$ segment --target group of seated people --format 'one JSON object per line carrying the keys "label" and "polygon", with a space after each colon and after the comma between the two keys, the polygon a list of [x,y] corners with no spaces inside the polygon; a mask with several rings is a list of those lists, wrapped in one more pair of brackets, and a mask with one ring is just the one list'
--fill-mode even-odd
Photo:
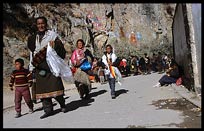
{"label": "group of seated people", "polygon": [[[172,60],[172,61],[169,68],[167,69],[166,70],[166,74],[160,78],[157,84],[152,87],[160,87],[166,85],[173,84],[171,83],[176,83],[176,82],[181,76],[182,75],[180,69],[178,65],[175,61],[176,60]],[[94,58],[94,60],[92,64],[92,75],[89,76],[89,78],[91,81],[92,82],[100,82],[102,84],[106,83],[107,79],[102,66],[101,61],[96,58]],[[125,63],[127,63],[128,62],[122,59],[119,59],[118,62],[118,68],[123,76],[127,76],[127,73],[125,73],[127,64],[123,65]],[[121,68],[122,67],[124,68]]]}

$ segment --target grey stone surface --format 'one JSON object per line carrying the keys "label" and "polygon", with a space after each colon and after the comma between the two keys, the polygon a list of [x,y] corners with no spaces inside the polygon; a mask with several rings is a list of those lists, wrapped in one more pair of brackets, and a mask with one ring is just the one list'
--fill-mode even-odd
{"label": "grey stone surface", "polygon": [[41,110],[41,102],[34,106],[36,110],[33,114],[27,114],[28,110],[27,106],[22,104],[22,112],[23,116],[18,119],[14,118],[15,113],[14,108],[8,108],[4,110],[3,115],[3,128],[132,128],[178,128],[176,125],[183,122],[186,116],[180,110],[164,109],[158,109],[152,102],[165,99],[178,99],[184,97],[179,94],[179,91],[174,88],[181,88],[174,85],[170,86],[157,88],[153,87],[153,86],[159,79],[163,74],[152,73],[154,74],[148,75],[132,76],[124,79],[122,86],[116,83],[116,90],[118,93],[117,99],[111,99],[110,90],[108,84],[104,84],[102,85],[94,83],[92,89],[91,94],[91,98],[86,100],[81,100],[77,92],[74,88],[74,86],[69,88],[65,93],[66,103],[66,107],[69,111],[65,113],[59,112],[59,104],[55,105],[54,107],[56,114],[47,118],[43,119],[38,118],[43,114],[43,110]]}
{"label": "grey stone surface", "polygon": [[[201,89],[201,64],[200,57],[201,59],[201,54],[200,52],[201,48],[199,48],[201,45],[201,37],[199,37],[198,33],[201,32],[201,23],[200,18],[201,20],[199,13],[194,13],[197,12],[201,12],[200,4],[177,4],[177,6],[172,27],[173,34],[174,52],[176,62],[182,67],[184,74],[184,81],[186,88],[188,85],[188,88],[195,89],[195,90],[198,95]],[[196,5],[198,7],[196,11],[195,9]]]}

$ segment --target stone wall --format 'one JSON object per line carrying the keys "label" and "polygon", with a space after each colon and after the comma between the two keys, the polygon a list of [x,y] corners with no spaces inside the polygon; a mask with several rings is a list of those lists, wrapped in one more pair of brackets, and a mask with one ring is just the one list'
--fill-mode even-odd
{"label": "stone wall", "polygon": [[176,7],[175,15],[173,20],[173,37],[174,53],[174,57],[177,63],[183,68],[184,74],[184,85],[189,89],[191,89],[197,92],[199,89],[201,82],[201,76],[199,75],[199,71],[201,70],[198,65],[200,65],[200,61],[199,64],[196,55],[197,50],[196,45],[202,44],[198,42],[196,44],[195,38],[197,38],[199,42],[200,41],[198,37],[195,37],[195,31],[194,24],[198,19],[192,19],[192,13],[191,4],[178,4]]}
{"label": "stone wall", "polygon": [[49,28],[55,31],[60,35],[62,40],[66,47],[68,54],[67,58],[71,55],[71,51],[75,48],[76,39],[82,38],[86,42],[86,47],[90,49],[94,55],[100,58],[102,55],[106,44],[110,44],[115,47],[115,51],[118,56],[123,56],[128,57],[131,55],[142,55],[143,57],[144,52],[151,56],[151,53],[160,51],[163,53],[171,53],[172,39],[171,27],[176,4],[139,4],[129,3],[125,4],[115,3],[111,4],[99,3],[80,3],[20,3],[16,4],[8,3],[3,3],[3,27],[4,61],[5,61],[3,73],[5,78],[10,73],[13,67],[13,60],[18,57],[22,58],[26,61],[25,65],[28,66],[29,54],[28,49],[26,48],[28,36],[35,31],[34,24],[35,18],[39,16],[45,16],[48,20]]}
{"label": "stone wall", "polygon": [[201,28],[202,30],[201,23],[201,4],[192,4],[192,17],[193,21],[194,35],[195,33],[194,37],[195,41],[196,53],[196,57],[198,69],[198,72],[199,84],[201,84],[201,33],[202,35]]}

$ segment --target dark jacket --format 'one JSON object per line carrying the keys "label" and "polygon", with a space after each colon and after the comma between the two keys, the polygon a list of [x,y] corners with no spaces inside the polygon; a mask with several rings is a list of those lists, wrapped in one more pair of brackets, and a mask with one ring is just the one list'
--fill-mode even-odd
{"label": "dark jacket", "polygon": [[[64,88],[62,80],[60,77],[57,77],[52,74],[46,61],[46,57],[45,56],[35,69],[36,87],[36,99],[46,98],[59,96],[64,94]],[[56,38],[54,42],[54,48],[58,55],[63,59],[65,58],[66,52],[65,48],[60,39]],[[35,35],[28,38],[28,42],[27,45],[31,52],[34,52],[35,48],[35,40],[36,36]],[[43,76],[42,74],[42,70],[43,71],[45,72]]]}

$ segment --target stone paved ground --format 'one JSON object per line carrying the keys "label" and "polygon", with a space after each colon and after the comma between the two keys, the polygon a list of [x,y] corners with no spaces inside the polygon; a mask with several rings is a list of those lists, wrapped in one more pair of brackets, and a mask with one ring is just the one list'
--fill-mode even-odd
{"label": "stone paved ground", "polygon": [[201,128],[201,117],[199,109],[195,106],[182,97],[175,88],[179,88],[180,87],[170,86],[160,88],[156,88],[152,87],[159,79],[163,74],[152,73],[154,74],[148,75],[132,76],[124,79],[122,86],[116,83],[116,89],[117,95],[116,99],[111,99],[109,86],[106,84],[102,85],[93,83],[93,88],[90,94],[90,99],[85,100],[81,100],[73,85],[69,90],[67,85],[65,85],[67,91],[65,93],[66,103],[66,107],[69,112],[64,113],[60,112],[59,107],[59,103],[54,106],[55,111],[54,115],[47,118],[41,120],[39,117],[44,113],[41,107],[41,103],[35,104],[35,109],[36,111],[32,114],[28,114],[28,108],[23,104],[22,109],[23,116],[19,118],[14,118],[15,113],[14,108],[8,108],[4,110],[3,115],[3,128],[193,128]]}

